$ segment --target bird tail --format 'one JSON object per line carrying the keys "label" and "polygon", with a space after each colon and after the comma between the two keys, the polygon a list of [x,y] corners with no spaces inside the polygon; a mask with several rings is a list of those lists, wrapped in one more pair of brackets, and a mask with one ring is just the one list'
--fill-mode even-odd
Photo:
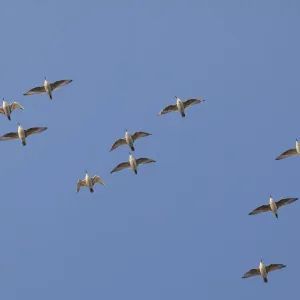
{"label": "bird tail", "polygon": [[50,92],[49,95],[50,100],[52,100],[52,94]]}
{"label": "bird tail", "polygon": [[276,213],[275,215],[278,220],[278,214]]}
{"label": "bird tail", "polygon": [[182,114],[182,117],[185,117],[185,112],[182,112],[181,116]]}
{"label": "bird tail", "polygon": [[265,277],[263,277],[264,283],[267,283],[268,281],[269,280]]}
{"label": "bird tail", "polygon": [[9,115],[7,116],[8,120],[11,120],[11,117]]}
{"label": "bird tail", "polygon": [[22,141],[22,145],[25,146],[26,146],[26,141],[24,141],[26,140]]}
{"label": "bird tail", "polygon": [[132,146],[130,147],[132,151],[136,151],[135,150],[134,146]]}
{"label": "bird tail", "polygon": [[134,172],[137,176],[137,170],[134,170]]}
{"label": "bird tail", "polygon": [[90,188],[90,192],[93,193],[94,192],[93,188]]}

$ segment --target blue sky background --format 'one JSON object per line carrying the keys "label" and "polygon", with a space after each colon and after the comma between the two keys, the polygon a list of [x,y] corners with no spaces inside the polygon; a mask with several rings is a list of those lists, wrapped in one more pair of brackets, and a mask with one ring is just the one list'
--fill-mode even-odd
{"label": "blue sky background", "polygon": [[[278,220],[270,213],[248,217],[250,210],[267,203],[270,192],[275,199],[300,196],[298,157],[275,162],[276,155],[295,146],[295,139],[300,137],[299,124],[299,52],[299,1],[279,1],[195,1],[20,1],[1,1],[1,19],[0,95],[10,101],[19,101],[26,110],[13,112],[11,122],[0,116],[1,134],[17,130],[17,121],[25,127],[48,126],[48,131],[28,138],[26,148],[18,140],[1,142],[0,261],[0,297],[5,300],[66,299],[144,300],[163,299],[251,299],[255,297],[273,299],[294,298],[298,293],[300,202],[280,209]],[[137,141],[134,156],[154,158],[158,163],[141,166],[138,176],[127,170],[110,175],[111,168],[128,159],[129,147],[121,147],[109,153],[112,142],[124,136],[125,128],[133,133],[139,129],[154,134]],[[185,100],[190,97],[204,98],[206,102],[188,109],[185,120],[175,113],[158,117],[157,112],[174,101],[175,95]],[[261,257],[265,263],[284,263],[288,268],[269,274],[269,284],[264,284],[261,278],[240,279],[245,272],[258,266]],[[45,95],[21,96],[31,88],[43,84],[44,76],[51,82],[62,79],[74,79],[71,84],[54,92],[52,102]],[[97,185],[93,195],[86,188],[76,194],[76,181],[84,177],[86,168],[91,175],[97,174],[107,183],[105,187]]]}

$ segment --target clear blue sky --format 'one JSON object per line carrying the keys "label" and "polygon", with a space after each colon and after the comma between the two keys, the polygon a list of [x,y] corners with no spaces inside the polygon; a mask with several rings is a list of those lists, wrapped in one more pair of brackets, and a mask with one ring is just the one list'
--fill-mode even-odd
{"label": "clear blue sky", "polygon": [[[48,126],[48,131],[28,138],[26,148],[18,141],[1,142],[0,261],[0,298],[7,300],[63,300],[100,299],[111,300],[254,299],[294,299],[298,292],[300,203],[296,202],[279,210],[279,220],[269,213],[248,217],[250,210],[267,203],[270,192],[276,201],[283,197],[299,197],[299,159],[295,157],[275,162],[275,157],[285,150],[294,147],[296,137],[300,138],[299,123],[300,96],[299,83],[299,11],[299,1],[220,1],[61,1],[1,1],[1,31],[0,96],[12,101],[19,101],[26,110],[13,112],[11,122],[1,115],[1,134],[17,130],[17,121],[25,127]],[[137,176],[129,169],[110,175],[111,168],[128,159],[129,147],[121,147],[109,153],[112,142],[124,135],[125,128],[132,132],[142,130],[154,134],[136,142],[134,156],[154,158],[158,163],[141,166]],[[157,112],[174,101],[175,95],[185,100],[190,97],[205,98],[206,102],[188,109],[185,120],[176,112],[158,117]],[[45,95],[21,96],[28,89],[43,84],[44,76],[51,82],[62,79],[74,79],[71,84],[54,92],[52,102]],[[267,286],[260,278],[240,279],[245,272],[258,266],[261,257],[265,263],[284,263],[287,268],[270,274]],[[84,188],[76,195],[76,181],[84,177],[86,168],[91,175],[97,174],[107,183],[105,187],[96,185],[94,195]]]}

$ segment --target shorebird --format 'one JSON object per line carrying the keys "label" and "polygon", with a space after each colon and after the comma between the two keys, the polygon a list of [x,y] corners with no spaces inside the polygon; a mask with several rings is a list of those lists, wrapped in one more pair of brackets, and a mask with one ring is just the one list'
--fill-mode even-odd
{"label": "shorebird", "polygon": [[46,127],[36,127],[30,128],[26,130],[18,123],[18,130],[19,131],[15,132],[8,133],[2,136],[0,136],[0,141],[19,139],[21,140],[23,146],[27,145],[26,144],[26,138],[31,135],[39,133],[44,131],[48,128]]}
{"label": "shorebird", "polygon": [[111,151],[115,149],[120,146],[124,145],[128,145],[133,152],[135,149],[133,145],[134,143],[137,139],[151,135],[150,133],[142,132],[135,132],[132,136],[125,128],[125,138],[121,138],[116,141],[113,145],[110,150]]}
{"label": "shorebird", "polygon": [[9,121],[10,119],[11,121],[11,114],[13,111],[14,110],[18,108],[19,109],[24,110],[24,108],[17,102],[12,102],[10,105],[3,97],[3,104],[1,108],[0,109],[0,113],[6,115]]}
{"label": "shorebird", "polygon": [[246,272],[242,278],[246,278],[254,276],[261,275],[262,276],[265,283],[267,283],[268,282],[267,275],[270,272],[284,268],[287,265],[279,264],[271,264],[267,266],[265,266],[261,260],[258,268],[256,269],[252,269],[247,272],[247,274]]}
{"label": "shorebird", "polygon": [[77,185],[76,192],[78,193],[81,187],[88,187],[91,193],[93,193],[94,192],[93,187],[94,184],[98,182],[99,183],[103,185],[105,185],[104,183],[99,176],[95,175],[95,176],[91,178],[88,173],[86,170],[86,172],[85,179],[77,181]]}
{"label": "shorebird", "polygon": [[276,158],[276,160],[280,160],[291,156],[296,156],[300,155],[300,143],[296,138],[296,147],[292,149],[290,149],[284,152]]}
{"label": "shorebird", "polygon": [[29,95],[45,93],[47,93],[51,101],[52,97],[52,92],[57,89],[70,83],[73,80],[59,80],[52,83],[49,83],[46,78],[47,77],[43,77],[45,78],[43,86],[39,86],[31,89],[23,94],[24,96]]}
{"label": "shorebird", "polygon": [[272,199],[271,195],[270,194],[269,203],[268,205],[263,205],[255,209],[251,212],[250,211],[249,215],[259,214],[258,213],[268,212],[272,211],[276,217],[277,219],[278,217],[278,209],[288,204],[295,202],[299,198],[283,198],[276,202]]}
{"label": "shorebird", "polygon": [[131,153],[129,153],[129,161],[127,162],[123,162],[116,166],[111,172],[112,173],[122,170],[126,168],[130,168],[135,172],[133,173],[137,174],[137,167],[142,164],[152,163],[157,161],[147,158],[139,158],[135,160]]}
{"label": "shorebird", "polygon": [[171,105],[170,105],[166,107],[158,113],[158,116],[171,112],[179,111],[180,112],[182,117],[185,117],[185,109],[195,104],[196,104],[206,101],[202,99],[189,99],[183,102],[181,99],[176,96],[175,95],[176,103],[177,104]]}

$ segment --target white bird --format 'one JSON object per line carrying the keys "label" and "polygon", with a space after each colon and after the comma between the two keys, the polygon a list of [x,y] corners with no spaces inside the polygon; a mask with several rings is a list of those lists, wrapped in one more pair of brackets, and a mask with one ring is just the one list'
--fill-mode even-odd
{"label": "white bird", "polygon": [[11,121],[11,115],[12,111],[18,108],[19,109],[24,110],[24,109],[20,104],[16,102],[11,102],[13,103],[9,104],[8,103],[3,97],[3,104],[1,108],[0,106],[0,113],[6,115],[9,121],[10,119]]}
{"label": "white bird", "polygon": [[250,211],[249,215],[259,214],[258,213],[268,212],[272,211],[276,217],[277,219],[278,217],[278,209],[288,204],[295,202],[299,198],[283,198],[276,202],[272,199],[271,195],[270,194],[269,203],[268,205],[263,205],[255,209],[251,212]]}
{"label": "white bird", "polygon": [[133,152],[135,149],[133,145],[134,143],[137,139],[151,135],[150,133],[142,132],[135,132],[132,136],[125,128],[125,138],[121,138],[116,141],[113,145],[110,150],[111,151],[115,149],[120,146],[124,145],[128,145]]}
{"label": "white bird", "polygon": [[276,158],[276,160],[280,160],[291,156],[296,156],[300,155],[300,143],[296,138],[296,147],[292,149],[290,149],[284,152]]}
{"label": "white bird", "polygon": [[43,78],[45,78],[44,85],[33,88],[23,94],[24,96],[29,95],[45,93],[47,93],[50,99],[52,99],[52,92],[57,89],[68,84],[74,80],[59,80],[52,83],[49,83],[46,79],[46,77]]}
{"label": "white bird", "polygon": [[247,278],[249,277],[261,275],[262,276],[265,283],[267,283],[268,282],[267,275],[270,272],[284,268],[287,265],[279,264],[271,264],[267,266],[265,266],[261,260],[258,268],[256,269],[252,269],[247,272],[247,274],[246,272],[242,278]]}
{"label": "white bird", "polygon": [[137,174],[137,167],[142,164],[152,163],[157,161],[147,158],[139,158],[135,160],[131,153],[129,153],[129,161],[127,162],[123,162],[116,166],[111,172],[111,173],[116,172],[122,170],[126,168],[130,168],[135,172],[133,173]]}
{"label": "white bird", "polygon": [[19,139],[21,140],[23,146],[27,145],[26,144],[26,138],[31,135],[39,133],[44,131],[48,128],[46,127],[36,127],[30,128],[26,130],[18,123],[18,130],[19,131],[15,132],[8,133],[2,136],[0,136],[0,141]]}
{"label": "white bird", "polygon": [[93,187],[94,184],[98,182],[99,183],[103,185],[105,185],[104,183],[99,176],[95,175],[95,176],[91,178],[88,173],[86,170],[86,172],[85,179],[77,181],[77,185],[76,192],[78,193],[81,187],[88,187],[91,193],[94,192]]}
{"label": "white bird", "polygon": [[170,105],[166,107],[158,113],[158,116],[171,112],[179,111],[180,112],[182,117],[185,117],[185,109],[195,104],[196,104],[206,101],[202,99],[189,99],[183,102],[181,99],[176,96],[175,95],[176,103],[177,104],[171,105]]}

